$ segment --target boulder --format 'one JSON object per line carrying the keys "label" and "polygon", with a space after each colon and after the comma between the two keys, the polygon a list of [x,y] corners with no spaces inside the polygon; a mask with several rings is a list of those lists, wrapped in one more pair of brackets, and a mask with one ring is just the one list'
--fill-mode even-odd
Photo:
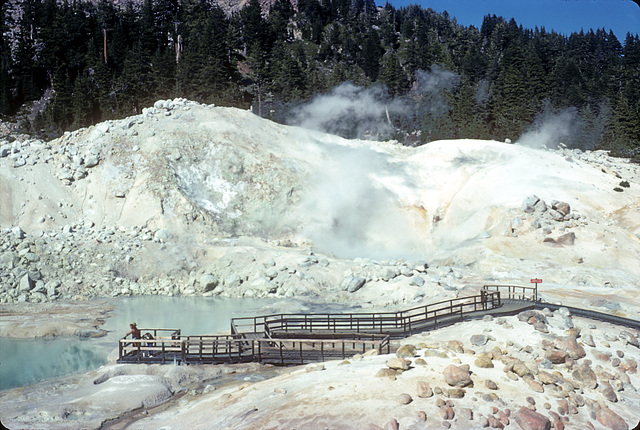
{"label": "boulder", "polygon": [[403,405],[405,405],[409,404],[413,401],[412,397],[408,394],[407,393],[403,393],[398,396],[398,402]]}
{"label": "boulder", "polygon": [[21,277],[19,284],[18,289],[19,292],[23,292],[30,291],[33,289],[35,284],[33,278],[32,280],[30,276],[28,273]]}
{"label": "boulder", "polygon": [[440,415],[443,420],[451,420],[455,417],[455,413],[452,407],[445,405],[439,409]]}
{"label": "boulder", "polygon": [[564,215],[558,211],[553,209],[548,212],[553,219],[558,222],[564,221]]}
{"label": "boulder", "polygon": [[567,352],[562,350],[556,349],[549,349],[545,354],[545,358],[554,364],[561,364],[565,362],[568,356]]}
{"label": "boulder", "polygon": [[548,323],[547,319],[544,314],[538,311],[532,310],[528,310],[522,312],[517,315],[518,321],[524,321],[532,325],[537,321],[540,321],[546,324]]}
{"label": "boulder", "polygon": [[416,347],[413,345],[409,344],[405,344],[400,347],[396,352],[396,356],[403,359],[415,357],[416,353]]}
{"label": "boulder", "polygon": [[477,346],[481,346],[485,345],[488,341],[488,337],[486,335],[476,334],[477,335],[472,335],[470,340],[471,344]]}
{"label": "boulder", "polygon": [[87,156],[88,157],[84,160],[84,164],[87,168],[91,168],[94,167],[98,165],[100,160],[98,155],[96,154],[91,154]]}
{"label": "boulder", "polygon": [[545,371],[540,371],[537,376],[540,381],[544,384],[552,384],[557,382],[559,378],[555,375]]}
{"label": "boulder", "polygon": [[341,289],[350,293],[356,292],[363,287],[366,282],[365,278],[358,276],[350,275],[345,278],[341,284]]}
{"label": "boulder", "polygon": [[205,292],[211,291],[213,290],[217,287],[219,283],[219,279],[217,275],[208,273],[210,274],[205,274],[200,277],[199,281],[201,286]]}
{"label": "boulder", "polygon": [[390,368],[382,368],[380,369],[379,369],[375,376],[375,377],[384,378],[389,378],[395,380],[396,378],[397,372],[394,370]]}
{"label": "boulder", "polygon": [[418,397],[423,398],[429,398],[433,396],[433,391],[430,386],[428,382],[424,381],[418,381],[417,384],[417,393]]}
{"label": "boulder", "polygon": [[409,285],[412,286],[422,287],[425,283],[425,279],[420,276],[413,276],[409,282]]}
{"label": "boulder", "polygon": [[522,210],[527,213],[531,213],[535,211],[535,205],[540,201],[539,197],[535,196],[536,195],[532,195],[527,197],[523,200]]}
{"label": "boulder", "polygon": [[492,354],[486,353],[482,353],[477,356],[474,362],[475,365],[480,368],[493,368],[494,366],[493,362],[492,361]]}
{"label": "boulder", "polygon": [[465,394],[465,390],[461,388],[451,388],[449,389],[448,390],[448,397],[451,398],[458,399],[463,398]]}
{"label": "boulder", "polygon": [[605,427],[612,430],[628,430],[629,427],[625,420],[616,413],[607,407],[601,407],[596,413],[596,417],[597,421]]}
{"label": "boulder", "polygon": [[544,386],[539,382],[534,380],[531,376],[528,376],[524,378],[523,379],[528,386],[534,391],[540,393],[544,393]]}
{"label": "boulder", "polygon": [[586,356],[586,353],[583,347],[579,344],[575,338],[562,336],[564,337],[558,337],[553,340],[554,346],[560,350],[565,351],[570,358],[574,360],[580,359]]}
{"label": "boulder", "polygon": [[443,373],[445,380],[450,386],[459,387],[464,387],[474,384],[470,376],[469,367],[464,365],[463,366],[449,365],[444,369]]}
{"label": "boulder", "polygon": [[640,348],[640,343],[637,337],[632,333],[628,331],[624,330],[620,332],[619,338],[623,340],[627,343],[638,348],[639,346]]}
{"label": "boulder", "polygon": [[546,212],[548,209],[548,207],[545,201],[541,199],[534,205],[534,207],[535,211],[540,212]]}
{"label": "boulder", "polygon": [[574,380],[580,384],[584,388],[589,388],[593,389],[598,385],[597,378],[595,373],[588,364],[582,363],[572,372],[572,376]]}
{"label": "boulder", "polygon": [[445,359],[450,357],[444,352],[439,350],[433,349],[428,349],[423,353],[424,357],[430,357],[445,358]]}
{"label": "boulder", "polygon": [[497,390],[498,388],[497,384],[494,381],[490,380],[486,380],[485,382],[485,386],[489,389],[493,390]]}
{"label": "boulder", "polygon": [[591,347],[595,347],[596,346],[592,336],[591,334],[586,334],[581,336],[583,343]]}
{"label": "boulder", "polygon": [[565,202],[558,202],[554,209],[556,210],[564,216],[568,215],[570,213],[571,209],[569,204]]}
{"label": "boulder", "polygon": [[530,409],[526,407],[521,407],[516,414],[516,421],[522,430],[550,430],[551,426],[550,420],[545,416]]}
{"label": "boulder", "polygon": [[450,340],[452,341],[447,341],[444,345],[446,349],[450,350],[457,353],[464,353],[464,348],[463,343],[457,340]]}
{"label": "boulder", "polygon": [[564,234],[556,239],[556,243],[560,245],[572,246],[575,242],[575,237],[576,237],[574,232]]}
{"label": "boulder", "polygon": [[411,362],[412,361],[401,358],[395,357],[391,357],[391,358],[387,360],[386,364],[390,369],[399,370],[408,370],[411,363]]}

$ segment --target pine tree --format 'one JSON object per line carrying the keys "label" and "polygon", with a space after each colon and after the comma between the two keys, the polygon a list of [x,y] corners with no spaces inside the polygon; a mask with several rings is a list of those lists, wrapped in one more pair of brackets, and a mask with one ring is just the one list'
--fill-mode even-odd
{"label": "pine tree", "polygon": [[384,52],[377,31],[372,28],[365,40],[362,50],[360,63],[365,75],[373,81],[377,80],[380,68],[380,60]]}
{"label": "pine tree", "polygon": [[[11,64],[11,53],[8,38],[2,37],[0,40],[0,116],[10,113],[12,109],[12,104],[11,89],[13,85],[10,74]],[[1,15],[0,26],[0,34],[7,34],[8,30],[12,25],[11,16],[8,12],[8,4],[3,2],[0,8]]]}
{"label": "pine tree", "polygon": [[394,96],[404,94],[409,88],[409,81],[405,72],[401,65],[397,55],[390,53],[384,57],[383,61],[382,70],[380,76],[380,81],[385,84],[390,94]]}

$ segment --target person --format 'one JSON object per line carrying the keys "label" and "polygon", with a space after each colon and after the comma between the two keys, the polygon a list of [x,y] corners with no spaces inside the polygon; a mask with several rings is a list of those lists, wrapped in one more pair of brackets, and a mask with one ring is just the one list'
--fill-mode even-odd
{"label": "person", "polygon": [[134,322],[129,325],[131,330],[129,331],[125,337],[131,334],[133,339],[139,339],[141,338],[140,331],[137,327],[137,324]]}

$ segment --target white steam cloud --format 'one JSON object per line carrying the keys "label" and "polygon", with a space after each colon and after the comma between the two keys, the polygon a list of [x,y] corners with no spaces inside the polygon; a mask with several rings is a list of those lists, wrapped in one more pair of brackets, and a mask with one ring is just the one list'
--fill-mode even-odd
{"label": "white steam cloud", "polygon": [[414,95],[423,100],[422,107],[428,113],[435,118],[439,118],[448,112],[449,106],[445,97],[445,93],[451,91],[458,85],[460,78],[456,73],[445,69],[435,64],[430,71],[419,70],[415,72],[415,80],[413,88]]}
{"label": "white steam cloud", "polygon": [[576,134],[580,128],[578,112],[574,107],[560,111],[555,111],[546,109],[539,115],[531,126],[519,138],[516,143],[522,145],[538,149],[549,148],[557,148],[558,144],[572,138],[572,135]]}
{"label": "white steam cloud", "polygon": [[316,96],[311,102],[299,108],[289,121],[289,123],[311,129],[352,138],[378,138],[388,136],[393,130],[389,120],[389,115],[403,113],[406,109],[405,105],[397,100],[390,98],[384,87],[363,88],[348,82],[345,82],[336,87],[328,94]]}
{"label": "white steam cloud", "polygon": [[385,181],[401,182],[406,181],[398,167],[390,164],[385,155],[376,152],[368,147],[338,147],[332,146],[323,150],[325,159],[315,181],[316,185],[301,202],[302,210],[307,216],[302,235],[312,240],[315,247],[343,258],[363,257],[377,259],[409,258],[424,254],[424,242],[419,239],[419,235],[412,227],[409,219],[399,206],[398,196],[383,185]]}

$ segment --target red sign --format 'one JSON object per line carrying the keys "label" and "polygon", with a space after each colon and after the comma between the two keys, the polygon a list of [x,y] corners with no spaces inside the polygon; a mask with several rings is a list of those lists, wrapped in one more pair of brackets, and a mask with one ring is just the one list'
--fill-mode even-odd
{"label": "red sign", "polygon": [[534,279],[531,279],[530,282],[533,283],[537,284],[542,282],[542,279],[537,279],[538,278]]}

